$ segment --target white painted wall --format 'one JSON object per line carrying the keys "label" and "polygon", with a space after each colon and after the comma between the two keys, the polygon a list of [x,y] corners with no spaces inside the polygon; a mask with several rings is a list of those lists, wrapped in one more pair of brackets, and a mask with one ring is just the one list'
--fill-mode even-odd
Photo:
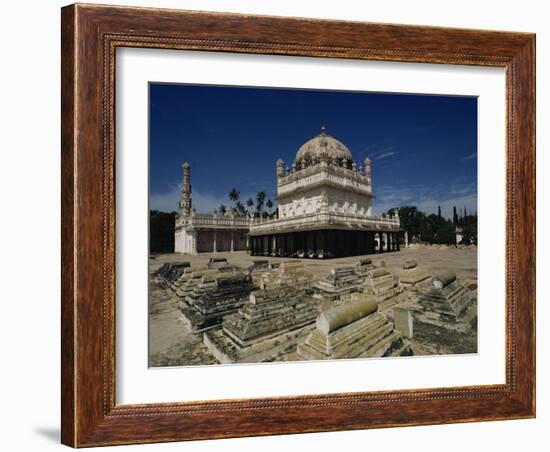
{"label": "white painted wall", "polygon": [[[5,20],[0,30],[4,65],[0,74],[2,92],[2,147],[0,172],[3,214],[0,230],[2,239],[1,290],[3,326],[0,330],[3,366],[1,392],[3,429],[2,448],[9,451],[67,450],[58,444],[59,406],[59,310],[60,277],[59,256],[60,200],[59,167],[59,7],[68,2],[30,0],[25,2],[5,2],[2,12]],[[549,124],[550,92],[550,34],[546,2],[534,0],[496,1],[464,0],[458,3],[444,3],[434,0],[371,2],[320,0],[314,2],[289,0],[266,2],[255,0],[116,0],[117,4],[343,19],[537,32],[537,65],[538,97],[537,101],[538,167],[541,175],[550,169],[550,153],[539,151],[549,149],[550,130],[543,125]],[[400,450],[429,452],[443,449],[447,452],[486,449],[508,452],[521,450],[544,451],[548,449],[548,432],[550,428],[549,367],[550,336],[545,324],[550,318],[550,308],[546,300],[550,291],[549,278],[540,277],[538,287],[538,416],[536,420],[514,421],[345,432],[124,447],[117,447],[114,451],[255,451],[306,450],[329,451]],[[544,208],[550,196],[550,178],[539,177],[538,188],[539,213],[537,223],[539,232],[550,230],[550,216]],[[549,273],[550,237],[542,232],[538,238],[538,274],[543,276]],[[32,409],[21,400],[34,401]],[[41,234],[36,237],[37,221]],[[30,287],[41,288],[33,292]]]}

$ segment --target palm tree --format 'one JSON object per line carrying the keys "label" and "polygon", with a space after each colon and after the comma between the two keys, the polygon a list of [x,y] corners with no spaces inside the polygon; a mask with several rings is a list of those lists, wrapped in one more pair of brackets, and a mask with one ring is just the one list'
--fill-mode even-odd
{"label": "palm tree", "polygon": [[256,208],[257,212],[261,214],[261,213],[263,210],[264,204],[266,197],[266,193],[262,191],[261,191],[257,193],[256,198]]}
{"label": "palm tree", "polygon": [[218,211],[221,215],[225,215],[225,214],[227,211],[226,205],[222,204],[218,207],[217,211],[218,209]]}
{"label": "palm tree", "polygon": [[229,199],[235,203],[239,201],[240,197],[240,191],[236,190],[236,188],[233,188],[229,193]]}
{"label": "palm tree", "polygon": [[244,207],[244,206],[241,201],[237,201],[235,204],[235,209],[237,212],[239,216],[246,216],[246,210]]}
{"label": "palm tree", "polygon": [[246,201],[246,205],[250,208],[254,205],[254,200],[251,198],[250,198]]}
{"label": "palm tree", "polygon": [[268,199],[266,203],[266,207],[269,209],[269,213],[271,216],[271,211],[273,207],[273,203],[271,199]]}

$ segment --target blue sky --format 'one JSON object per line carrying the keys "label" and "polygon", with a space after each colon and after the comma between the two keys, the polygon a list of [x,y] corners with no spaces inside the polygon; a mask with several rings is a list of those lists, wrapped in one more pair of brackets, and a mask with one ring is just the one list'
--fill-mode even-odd
{"label": "blue sky", "polygon": [[358,165],[368,156],[372,161],[374,202],[374,213],[378,214],[392,207],[415,205],[427,213],[434,213],[440,205],[443,216],[452,217],[452,205],[477,212],[477,99],[473,97],[440,96],[357,92],[164,84],[150,83],[150,208],[166,211],[177,210],[181,180],[181,164],[187,160],[192,166],[193,203],[198,212],[211,212],[222,203],[230,205],[227,193],[234,187],[238,189],[244,201],[262,189],[275,202],[276,178],[276,159],[281,158],[290,166],[299,147],[306,141],[319,133],[322,124],[328,133],[347,145]]}

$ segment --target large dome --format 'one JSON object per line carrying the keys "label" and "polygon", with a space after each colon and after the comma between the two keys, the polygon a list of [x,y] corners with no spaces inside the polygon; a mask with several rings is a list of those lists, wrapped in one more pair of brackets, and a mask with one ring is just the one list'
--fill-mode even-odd
{"label": "large dome", "polygon": [[295,161],[299,162],[303,160],[309,161],[313,158],[318,159],[324,156],[328,157],[331,159],[346,159],[350,161],[352,160],[352,155],[349,149],[341,142],[327,134],[324,127],[322,126],[320,134],[309,140],[301,146],[296,155]]}

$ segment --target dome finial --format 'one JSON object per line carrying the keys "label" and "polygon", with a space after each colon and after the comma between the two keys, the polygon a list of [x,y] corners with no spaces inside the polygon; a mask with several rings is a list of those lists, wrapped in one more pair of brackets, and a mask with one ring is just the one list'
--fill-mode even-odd
{"label": "dome finial", "polygon": [[320,129],[320,134],[322,135],[326,135],[326,128],[323,124]]}

